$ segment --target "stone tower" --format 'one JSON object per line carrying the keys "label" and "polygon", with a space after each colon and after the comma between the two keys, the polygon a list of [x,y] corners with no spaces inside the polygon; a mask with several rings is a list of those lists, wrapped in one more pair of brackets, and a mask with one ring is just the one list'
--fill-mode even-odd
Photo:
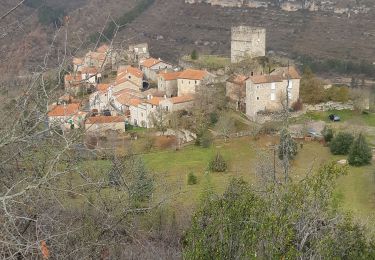
{"label": "stone tower", "polygon": [[234,63],[240,61],[246,57],[250,57],[252,58],[265,56],[266,36],[266,29],[259,27],[239,26],[237,27],[232,27],[231,34],[231,62]]}

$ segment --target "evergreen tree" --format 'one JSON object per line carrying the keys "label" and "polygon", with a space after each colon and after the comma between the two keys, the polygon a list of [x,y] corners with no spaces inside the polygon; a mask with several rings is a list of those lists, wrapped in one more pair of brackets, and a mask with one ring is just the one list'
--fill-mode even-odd
{"label": "evergreen tree", "polygon": [[198,52],[195,50],[193,50],[191,54],[191,59],[193,60],[197,60],[198,58]]}
{"label": "evergreen tree", "polygon": [[215,157],[210,161],[209,166],[209,170],[215,172],[225,172],[227,169],[227,164],[225,160],[221,154],[219,153],[217,153]]}
{"label": "evergreen tree", "polygon": [[353,143],[351,147],[349,152],[348,161],[350,165],[359,166],[361,166],[366,165],[370,163],[372,158],[372,152],[364,136],[365,135],[360,134],[359,135]]}
{"label": "evergreen tree", "polygon": [[330,149],[333,155],[346,155],[350,152],[349,151],[354,139],[353,135],[349,133],[339,132],[336,137],[333,138],[330,144]]}
{"label": "evergreen tree", "polygon": [[282,160],[287,159],[288,161],[293,160],[296,155],[297,155],[298,151],[297,143],[295,142],[291,136],[286,130],[282,130],[281,133],[280,137],[279,152],[279,159]]}

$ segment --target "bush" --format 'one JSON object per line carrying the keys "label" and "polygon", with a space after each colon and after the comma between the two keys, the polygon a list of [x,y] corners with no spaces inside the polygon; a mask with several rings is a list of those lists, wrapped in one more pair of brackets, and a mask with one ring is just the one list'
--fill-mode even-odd
{"label": "bush", "polygon": [[227,169],[227,164],[226,162],[220,153],[217,153],[215,157],[210,161],[209,166],[209,170],[215,172],[225,172]]}
{"label": "bush", "polygon": [[340,132],[341,133],[338,133],[336,137],[333,138],[330,144],[330,149],[332,154],[337,155],[347,155],[353,142],[354,138],[352,134]]}
{"label": "bush", "polygon": [[372,158],[372,152],[365,138],[362,134],[360,134],[353,143],[350,149],[348,159],[349,164],[355,166],[361,166],[366,165],[370,163]]}
{"label": "bush", "polygon": [[326,95],[328,99],[329,100],[337,102],[348,102],[349,98],[349,88],[345,86],[332,86],[332,87],[326,90]]}
{"label": "bush", "polygon": [[334,134],[333,136],[333,130],[330,128],[328,128],[325,126],[322,132],[322,134],[324,138],[325,142],[330,142],[333,138]]}
{"label": "bush", "polygon": [[303,108],[303,104],[301,100],[299,98],[297,101],[292,104],[292,107],[293,111],[301,111]]}
{"label": "bush", "polygon": [[188,176],[188,181],[187,179],[188,185],[193,185],[197,184],[197,178],[193,173],[189,173]]}
{"label": "bush", "polygon": [[201,131],[197,134],[196,145],[200,146],[204,148],[209,148],[212,143],[213,139],[211,133],[206,129]]}

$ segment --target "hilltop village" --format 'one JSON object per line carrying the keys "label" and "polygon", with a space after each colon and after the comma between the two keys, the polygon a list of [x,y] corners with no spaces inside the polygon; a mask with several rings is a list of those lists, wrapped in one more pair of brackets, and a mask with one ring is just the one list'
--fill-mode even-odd
{"label": "hilltop village", "polygon": [[[258,115],[264,112],[276,112],[282,109],[286,103],[290,107],[299,100],[300,74],[294,66],[281,66],[266,70],[264,66],[253,66],[247,71],[227,73],[223,76],[204,68],[199,69],[170,63],[159,58],[150,56],[148,43],[141,43],[129,46],[128,50],[120,54],[107,45],[102,45],[93,51],[89,51],[84,57],[73,58],[71,72],[65,75],[64,80],[65,94],[53,105],[48,113],[48,121],[51,126],[58,126],[65,130],[84,128],[87,132],[102,135],[108,130],[125,132],[127,126],[147,128],[152,128],[161,123],[167,114],[179,111],[189,112],[200,92],[212,84],[226,84],[226,95],[231,107],[245,114],[250,120],[257,121]],[[231,52],[231,64],[238,64],[245,61],[259,60],[266,55],[266,30],[262,28],[257,28],[245,26],[232,27]]]}

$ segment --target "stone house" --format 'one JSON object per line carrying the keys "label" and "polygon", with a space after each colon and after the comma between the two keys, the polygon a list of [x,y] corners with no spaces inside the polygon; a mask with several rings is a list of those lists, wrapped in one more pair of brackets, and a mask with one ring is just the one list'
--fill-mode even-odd
{"label": "stone house", "polygon": [[94,85],[95,85],[100,82],[101,78],[101,74],[96,67],[83,67],[82,69],[81,76],[81,80],[89,84]]}
{"label": "stone house", "polygon": [[147,128],[152,128],[152,124],[150,118],[151,118],[151,114],[155,112],[160,103],[162,99],[161,97],[153,97],[149,95],[146,100],[138,99],[133,99],[131,100],[131,104],[129,108],[130,110],[130,122],[132,125],[139,126]]}
{"label": "stone house", "polygon": [[160,72],[158,75],[158,89],[160,92],[164,92],[167,97],[174,97],[178,95],[178,91],[177,80],[181,73],[182,72]]}
{"label": "stone house", "polygon": [[229,78],[226,82],[226,96],[228,97],[230,105],[235,109],[244,112],[246,111],[246,81],[249,77],[242,75],[233,75],[233,76]]}
{"label": "stone house", "polygon": [[145,75],[146,78],[151,81],[156,82],[157,82],[157,74],[162,70],[170,69],[170,71],[173,67],[174,66],[170,64],[166,62],[165,62],[160,59],[149,58],[141,62],[140,65],[141,69]]}
{"label": "stone house", "polygon": [[124,89],[130,89],[139,90],[143,88],[143,78],[144,74],[143,73],[140,69],[129,66],[119,67],[117,74],[116,80],[114,86],[114,92],[120,91]]}
{"label": "stone house", "polygon": [[182,96],[174,97],[170,98],[166,98],[166,97],[160,101],[160,106],[168,112],[172,112],[184,110],[188,110],[194,106],[194,95],[184,95]]}
{"label": "stone house", "polygon": [[72,65],[73,63],[73,69],[74,73],[76,73],[81,72],[83,67],[84,67],[84,60],[81,58],[73,58]]}
{"label": "stone house", "polygon": [[197,90],[197,88],[201,85],[203,81],[207,81],[208,82],[213,79],[214,76],[206,71],[203,70],[187,69],[183,71],[182,71],[178,77],[177,82],[178,92],[178,96],[180,96],[188,94],[195,94]]}
{"label": "stone house", "polygon": [[132,101],[132,99],[144,99],[144,94],[139,91],[138,91],[131,89],[124,89],[124,90],[114,93],[111,100],[110,99],[110,104],[111,110],[115,113],[113,114],[124,115],[127,117],[130,117],[130,108]]}
{"label": "stone house", "polygon": [[107,131],[116,131],[122,133],[126,132],[125,131],[125,121],[124,117],[120,116],[97,116],[93,117],[89,117],[85,122],[85,130],[87,134],[93,134],[102,136],[106,134]]}
{"label": "stone house", "polygon": [[287,104],[291,107],[299,98],[300,76],[293,66],[289,68],[283,68],[280,70],[278,75],[265,75],[249,77],[246,81],[246,113],[249,118],[256,120],[257,114],[262,111],[267,112],[276,112],[282,109]]}
{"label": "stone house", "polygon": [[129,58],[132,63],[138,64],[144,60],[150,58],[148,43],[141,43],[139,44],[130,45],[129,48],[128,52],[129,54]]}
{"label": "stone house", "polygon": [[109,109],[109,104],[112,94],[112,89],[113,87],[109,84],[98,84],[96,88],[97,91],[91,94],[89,98],[89,103],[90,109],[91,111],[96,110],[100,113],[104,110]]}
{"label": "stone house", "polygon": [[81,91],[82,91],[84,86],[84,82],[82,79],[82,75],[79,73],[75,74],[66,74],[64,77],[64,85],[65,91],[71,94],[76,95]]}
{"label": "stone house", "polygon": [[79,128],[83,125],[82,124],[85,119],[87,113],[79,111],[80,105],[79,103],[70,103],[72,104],[55,105],[47,114],[49,127],[60,127],[63,129],[70,129]]}

